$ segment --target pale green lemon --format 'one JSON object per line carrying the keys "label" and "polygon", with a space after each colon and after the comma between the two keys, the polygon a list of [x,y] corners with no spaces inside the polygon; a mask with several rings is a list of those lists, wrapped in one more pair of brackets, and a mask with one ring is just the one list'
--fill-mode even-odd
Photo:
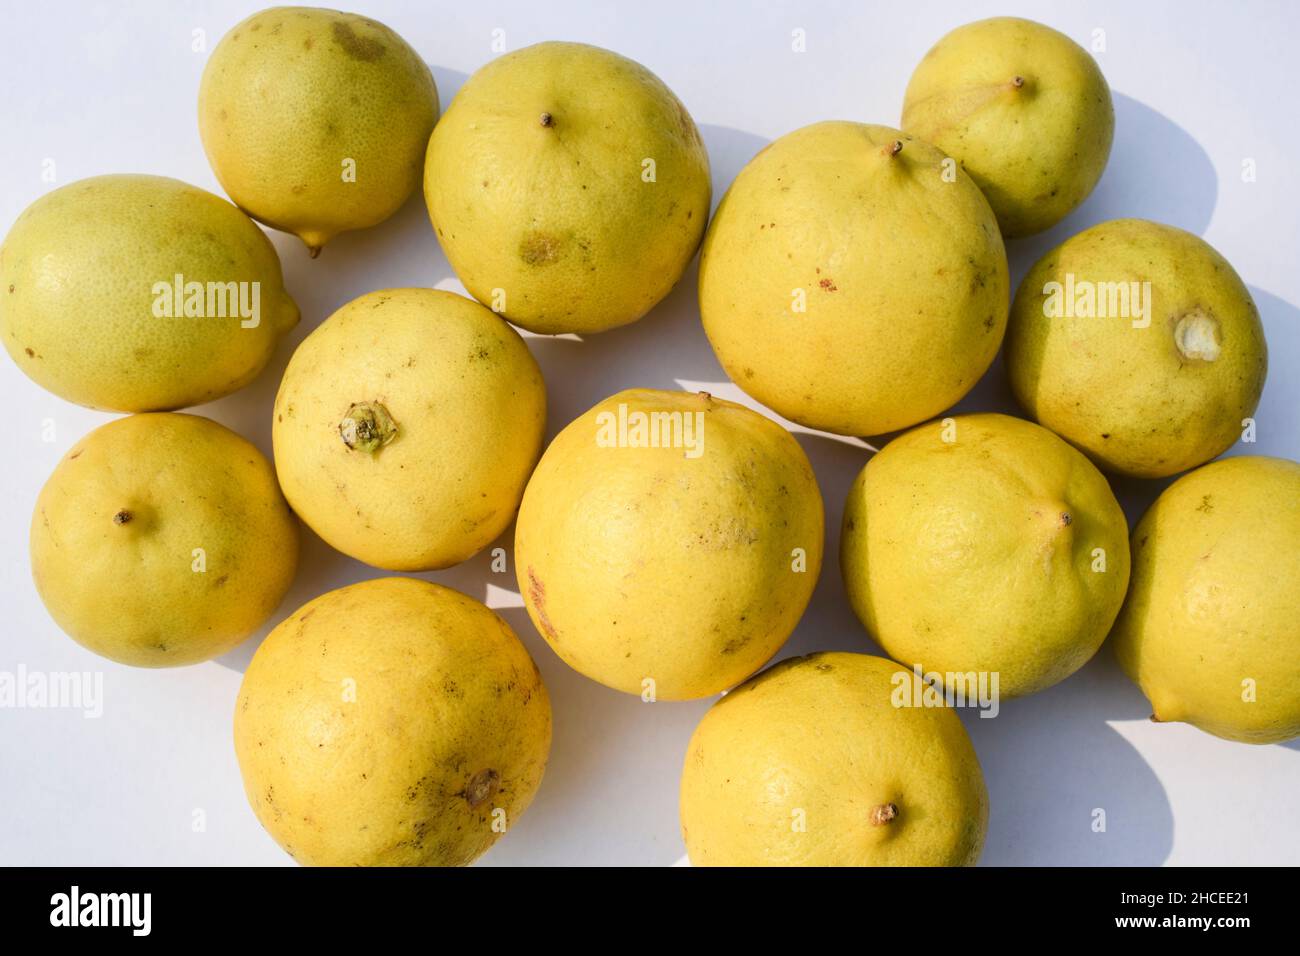
{"label": "pale green lemon", "polygon": [[868,462],[850,491],[843,518],[841,565],[847,593],[858,617],[885,650],[900,663],[940,675],[996,675],[1001,697],[1023,696],[1052,686],[1084,665],[1101,645],[1121,606],[1130,574],[1126,519],[1103,476],[1082,454],[1039,425],[1003,415],[981,413],[926,424],[892,440]]}
{"label": "pale green lemon", "polygon": [[281,337],[299,321],[299,310],[284,288],[279,258],[265,234],[233,205],[209,193],[174,179],[142,175],[109,175],[78,181],[41,197],[23,212],[0,247],[0,337],[19,368],[44,388],[69,401],[96,408],[124,411],[171,410],[215,400],[247,384],[264,368]]}
{"label": "pale green lemon", "polygon": [[545,42],[499,57],[480,69],[462,87],[429,141],[424,183],[426,201],[437,237],[455,272],[470,293],[517,325],[540,333],[595,332],[636,321],[672,289],[696,251],[707,223],[711,191],[708,156],[694,121],[673,92],[644,66],[609,51],[577,43]]}
{"label": "pale green lemon", "polygon": [[929,141],[960,162],[987,197],[1007,238],[1039,232],[1061,220],[1090,194],[1100,178],[1108,160],[1114,132],[1114,112],[1109,86],[1093,58],[1068,36],[1034,21],[1000,16],[968,24],[950,32],[929,51],[913,73],[906,92],[902,120],[903,128]]}
{"label": "pale green lemon", "polygon": [[1225,739],[1255,743],[1277,742],[1300,736],[1300,463],[1262,456],[1239,456],[1216,461],[1182,477],[1162,493],[1133,531],[1133,582],[1111,639],[1120,663],[1150,700],[1158,721],[1184,721]]}
{"label": "pale green lemon", "polygon": [[438,117],[439,100],[432,74],[417,52],[389,27],[365,16],[311,7],[274,7],[247,17],[222,38],[205,67],[199,91],[199,129],[211,166],[224,189],[241,208],[269,226],[299,235],[313,255],[338,232],[375,225],[395,213],[419,185],[425,145]]}
{"label": "pale green lemon", "polygon": [[1133,219],[1106,222],[1079,233],[1044,255],[1026,276],[1016,294],[1007,333],[1006,366],[1015,397],[1036,420],[1080,448],[1106,470],[1137,477],[1164,477],[1194,467],[1222,453],[1240,438],[1259,401],[1267,369],[1267,351],[1262,324],[1249,291],[1227,261],[1199,237],[1170,226]]}

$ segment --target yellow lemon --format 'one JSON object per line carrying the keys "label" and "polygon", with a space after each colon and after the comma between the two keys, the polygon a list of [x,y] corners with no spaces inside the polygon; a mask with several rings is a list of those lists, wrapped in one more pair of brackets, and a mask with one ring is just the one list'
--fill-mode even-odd
{"label": "yellow lemon", "polygon": [[160,413],[136,415],[112,421],[87,435],[64,456],[38,496],[30,533],[32,571],[38,591],[55,622],[76,641],[103,657],[138,666],[159,667],[189,664],[217,657],[244,641],[273,613],[294,579],[299,547],[298,526],[280,492],[271,466],[254,445],[214,421],[191,415]]}
{"label": "yellow lemon", "polygon": [[518,325],[539,333],[596,332],[638,320],[674,287],[700,243],[709,213],[711,190],[707,152],[692,117],[670,89],[644,66],[611,52],[584,44],[545,42],[499,57],[480,69],[465,83],[429,140],[424,182],[425,198],[439,242],[458,277],[471,294]]}
{"label": "yellow lemon", "polygon": [[910,697],[913,674],[889,660],[860,654],[822,653],[782,661],[732,691],[706,713],[690,741],[683,769],[680,800],[682,834],[693,866],[959,866],[975,864],[982,848],[987,824],[987,794],[977,757],[959,718],[951,708],[902,705]]}
{"label": "yellow lemon", "polygon": [[939,413],[960,399],[988,368],[1001,343],[1007,315],[1009,280],[1003,243],[988,203],[964,172],[943,169],[944,156],[932,146],[887,127],[827,121],[790,133],[764,149],[742,170],[721,203],[704,241],[698,291],[704,328],[727,374],[745,391],[793,422],[841,434],[874,435],[909,426]]}
{"label": "yellow lemon", "polygon": [[1133,531],[1133,582],[1111,639],[1121,665],[1149,698],[1158,721],[1185,721],[1224,739],[1263,744],[1300,737],[1300,463],[1261,456],[1240,456],[1213,462],[1182,477],[1162,493]]}
{"label": "yellow lemon", "polygon": [[214,49],[203,73],[199,96],[199,129],[210,163],[223,188],[239,206],[266,225],[298,235],[314,255],[337,233],[379,224],[398,210],[418,186],[426,142],[438,117],[439,100],[432,74],[415,50],[386,25],[356,14],[308,7],[275,7],[256,13],[235,26]]}
{"label": "yellow lemon", "polygon": [[246,385],[264,368],[280,338],[299,321],[299,309],[284,289],[279,260],[273,246],[259,228],[229,202],[174,179],[141,175],[109,175],[78,181],[41,197],[23,212],[0,247],[0,337],[19,368],[40,385],[64,399],[95,408],[128,411],[170,410],[211,401]]}
{"label": "yellow lemon", "polygon": [[276,398],[272,433],[277,470],[287,499],[304,521],[331,546],[361,561],[389,570],[420,570],[447,567],[478,553],[510,524],[540,450],[545,431],[546,393],[540,370],[520,335],[492,311],[460,295],[428,289],[394,289],[367,294],[342,307],[304,340],[289,363]]}
{"label": "yellow lemon", "polygon": [[964,25],[947,34],[926,54],[908,82],[901,126],[957,159],[987,197],[1007,238],[1037,233],[1060,221],[1089,195],[1105,170],[1114,135],[1114,109],[1108,84],[1090,54],[1064,34],[1031,20],[1001,16]]}
{"label": "yellow lemon", "polygon": [[340,588],[311,601],[281,623],[260,646],[243,678],[234,718],[235,748],[248,800],[265,829],[298,863],[321,866],[445,866],[469,864],[493,845],[524,813],[540,784],[551,744],[551,709],[546,689],[530,655],[506,623],[483,605],[454,590],[414,579],[386,578]]}
{"label": "yellow lemon", "polygon": [[847,593],[859,618],[884,649],[899,662],[940,676],[947,687],[970,674],[996,676],[1000,696],[1013,697],[1036,692],[1063,680],[1089,660],[1102,643],[1122,604],[1130,574],[1126,519],[1103,476],[1082,454],[1040,426],[1004,415],[979,414],[931,422],[894,439],[869,461],[851,488],[843,516],[841,563]]}
{"label": "yellow lemon", "polygon": [[1259,401],[1267,369],[1267,349],[1259,314],[1247,288],[1226,260],[1199,237],[1169,226],[1131,219],[1102,223],[1073,236],[1041,258],[1024,278],[1013,303],[1007,337],[1006,364],[1015,397],[1036,420],[1078,446],[1106,470],[1137,477],[1165,477],[1204,463],[1236,443]]}
{"label": "yellow lemon", "polygon": [[548,447],[525,491],[515,533],[516,572],[529,616],[556,653],[574,669],[610,687],[652,699],[690,699],[717,693],[747,678],[779,649],[796,625],[811,596],[822,563],[823,502],[809,460],[793,437],[776,423],[744,407],[706,395],[639,389],[612,395],[569,424]]}

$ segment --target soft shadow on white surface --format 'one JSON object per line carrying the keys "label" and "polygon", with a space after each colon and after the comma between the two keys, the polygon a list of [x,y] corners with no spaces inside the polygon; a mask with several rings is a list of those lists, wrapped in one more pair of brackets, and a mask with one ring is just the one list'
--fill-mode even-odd
{"label": "soft shadow on white surface", "polygon": [[[1173,842],[1173,815],[1167,795],[1155,772],[1135,747],[1110,725],[1112,721],[1140,721],[1150,716],[1150,707],[1138,688],[1123,675],[1106,645],[1080,672],[1052,688],[1024,699],[1004,700],[997,718],[986,719],[969,710],[961,714],[977,751],[989,790],[990,808],[989,832],[982,865],[1145,865],[1160,865],[1168,856]],[[1096,811],[1104,811],[1105,831],[1093,831]]]}
{"label": "soft shadow on white surface", "polygon": [[[483,859],[483,865],[516,865],[535,862],[562,865],[669,865],[682,854],[677,817],[677,787],[689,737],[712,700],[646,703],[638,697],[606,688],[569,668],[544,644],[521,607],[498,610],[526,643],[543,674],[553,707],[553,743],[544,781],[526,815]],[[632,856],[608,836],[621,830],[638,832],[639,855]]]}
{"label": "soft shadow on white surface", "polygon": [[1115,135],[1107,168],[1093,193],[1066,218],[1042,233],[1008,242],[1013,286],[1044,253],[1071,236],[1101,222],[1123,218],[1140,218],[1167,224],[1201,235],[1210,223],[1217,202],[1218,176],[1209,155],[1186,131],[1160,113],[1127,95],[1112,93],[1115,107]]}

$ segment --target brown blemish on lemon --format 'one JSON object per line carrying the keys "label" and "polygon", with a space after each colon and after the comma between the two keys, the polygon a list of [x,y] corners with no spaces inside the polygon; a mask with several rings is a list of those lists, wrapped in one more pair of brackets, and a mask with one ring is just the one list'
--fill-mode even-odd
{"label": "brown blemish on lemon", "polygon": [[544,265],[558,260],[561,255],[563,243],[559,238],[551,234],[538,231],[526,235],[521,242],[519,248],[519,256],[526,263],[530,265]]}
{"label": "brown blemish on lemon", "polygon": [[880,826],[889,824],[898,816],[898,808],[893,803],[886,803],[872,808],[869,815],[869,820],[873,826]]}
{"label": "brown blemish on lemon", "polygon": [[539,623],[548,638],[557,640],[558,636],[545,611],[546,594],[544,585],[537,576],[531,565],[528,569],[529,590],[529,596],[534,606]]}
{"label": "brown blemish on lemon", "polygon": [[500,775],[496,770],[488,768],[480,771],[470,780],[465,789],[465,799],[471,808],[475,809],[495,795],[499,787],[500,781]]}
{"label": "brown blemish on lemon", "polygon": [[383,56],[385,52],[385,48],[383,44],[372,38],[358,36],[348,23],[337,21],[332,24],[333,41],[339,45],[348,56],[363,62],[372,62]]}

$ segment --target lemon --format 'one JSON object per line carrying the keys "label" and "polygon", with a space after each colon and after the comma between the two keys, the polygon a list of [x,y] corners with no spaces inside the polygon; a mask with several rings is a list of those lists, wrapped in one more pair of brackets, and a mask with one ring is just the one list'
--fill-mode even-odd
{"label": "lemon", "polygon": [[249,383],[266,365],[279,339],[299,321],[298,307],[285,291],[277,252],[259,228],[227,201],[174,179],[141,175],[109,175],[78,181],[41,197],[23,212],[0,247],[0,337],[19,368],[40,385],[64,399],[95,408],[128,411],[170,410],[215,400]]}
{"label": "lemon", "polygon": [[314,256],[336,233],[377,225],[398,210],[419,185],[425,146],[439,114],[438,94],[431,72],[415,50],[385,24],[354,14],[308,7],[275,7],[256,13],[236,25],[214,49],[203,73],[199,96],[199,128],[206,154],[222,187],[241,208],[269,226],[298,235]]}
{"label": "lemon", "polygon": [[301,864],[324,866],[444,866],[469,864],[519,821],[540,784],[551,744],[551,710],[546,688],[530,656],[506,623],[483,605],[454,590],[414,579],[388,577],[333,590],[311,601],[281,623],[260,646],[244,676],[235,709],[234,742],[247,796],[261,824]]}
{"label": "lemon", "polygon": [[1133,531],[1133,582],[1111,639],[1121,665],[1147,695],[1158,721],[1185,721],[1224,739],[1263,744],[1300,737],[1300,464],[1264,456],[1240,456],[1214,462],[1183,476],[1161,494]]}
{"label": "lemon", "polygon": [[680,800],[682,834],[693,866],[958,866],[975,864],[982,848],[987,824],[987,794],[977,757],[957,714],[948,707],[898,706],[900,688],[910,695],[911,672],[883,658],[847,653],[822,653],[782,661],[732,691],[708,711],[690,740],[683,769]]}
{"label": "lemon", "polygon": [[673,92],[647,68],[609,51],[577,43],[545,42],[498,57],[469,78],[430,138],[423,183],[429,213],[442,249],[466,290],[517,325],[539,333],[596,332],[638,320],[674,287],[700,243],[709,213],[711,190],[707,152],[694,121]]}
{"label": "lemon", "polygon": [[1267,369],[1267,349],[1258,311],[1245,285],[1225,259],[1200,238],[1177,228],[1130,218],[1103,223],[1075,235],[1042,257],[1024,278],[1013,303],[1007,337],[1006,366],[1015,397],[1035,419],[1086,452],[1106,470],[1135,477],[1164,477],[1195,467],[1220,454],[1237,441],[1260,400]]}
{"label": "lemon", "polygon": [[55,622],[76,641],[100,655],[122,663],[150,667],[176,666],[207,660],[227,652],[251,635],[276,608],[294,579],[299,549],[298,525],[282,497],[269,462],[252,444],[215,422],[197,416],[155,412],[110,421],[82,439],[63,457],[38,496],[30,531],[32,573],[39,593]]}
{"label": "lemon", "polygon": [[515,531],[516,573],[530,618],[557,654],[574,669],[608,686],[649,699],[690,699],[717,693],[743,680],[769,659],[787,639],[807,606],[820,569],[823,545],[823,504],[809,460],[793,437],[776,423],[742,406],[701,394],[635,389],[610,396],[568,425],[547,448],[524,494]]}
{"label": "lemon", "polygon": [[938,675],[947,686],[971,673],[997,675],[1000,696],[1014,697],[1036,692],[1063,680],[1089,660],[1102,643],[1122,604],[1130,574],[1126,519],[1103,476],[1083,455],[1042,427],[1008,416],[982,413],[929,423],[894,439],[872,458],[853,484],[845,508],[841,540],[841,568],[852,607],[872,635],[895,660]]}
{"label": "lemon", "polygon": [[1060,221],[1090,194],[1104,171],[1113,141],[1114,109],[1108,84],[1090,54],[1064,34],[1031,20],[1000,16],[964,25],[947,34],[929,51],[913,73],[905,95],[902,126],[957,159],[987,197],[1007,238],[1037,233]]}
{"label": "lemon", "polygon": [[287,499],[304,521],[331,546],[368,564],[391,570],[421,570],[446,567],[469,558],[496,538],[511,522],[545,435],[546,392],[539,368],[519,334],[490,310],[460,295],[428,289],[394,289],[370,293],[343,306],[302,342],[286,369],[275,403],[272,433],[277,470]]}
{"label": "lemon", "polygon": [[885,127],[827,121],[790,133],[764,149],[741,171],[716,212],[702,250],[698,293],[705,332],[726,372],[742,389],[786,418],[810,427],[843,434],[874,435],[909,426],[941,412],[962,397],[987,369],[999,347],[1005,328],[1009,290],[1006,256],[993,214],[972,180],[955,168],[945,171],[941,152],[913,137]]}

